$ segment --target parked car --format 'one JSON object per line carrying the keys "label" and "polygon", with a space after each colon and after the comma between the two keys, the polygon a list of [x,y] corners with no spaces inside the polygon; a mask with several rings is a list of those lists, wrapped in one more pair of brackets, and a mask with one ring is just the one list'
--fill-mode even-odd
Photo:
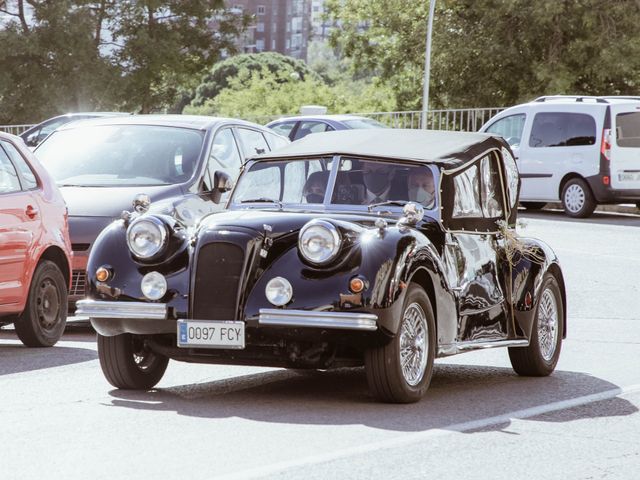
{"label": "parked car", "polygon": [[45,139],[48,135],[61,126],[74,121],[109,116],[129,115],[128,113],[110,112],[84,112],[82,113],[70,113],[53,117],[31,127],[19,135],[29,147],[35,147]]}
{"label": "parked car", "polygon": [[357,129],[388,128],[387,126],[375,120],[365,117],[349,115],[305,115],[303,116],[290,117],[270,122],[266,126],[279,134],[286,136],[292,141],[300,139],[311,133],[318,133],[338,130]]}
{"label": "parked car", "polygon": [[70,308],[72,312],[76,301],[85,295],[85,268],[92,245],[99,233],[125,210],[140,193],[156,203],[157,208],[174,209],[183,206],[177,213],[183,222],[188,222],[193,210],[214,211],[222,207],[207,200],[203,193],[212,189],[215,171],[225,171],[232,179],[236,179],[245,158],[290,143],[287,139],[262,126],[239,120],[208,117],[173,115],[133,115],[87,120],[61,127],[37,147],[35,154],[50,172],[60,188],[69,208],[70,232],[74,254]]}
{"label": "parked car", "polygon": [[[421,399],[430,384],[434,359],[485,347],[508,347],[512,367],[521,375],[547,376],[554,370],[566,331],[565,289],[562,272],[553,251],[541,241],[516,237],[509,226],[515,223],[518,179],[516,166],[507,144],[497,137],[481,134],[392,129],[314,134],[276,152],[252,159],[244,169],[228,203],[229,211],[203,217],[193,230],[171,215],[129,213],[103,232],[93,248],[88,265],[89,298],[78,303],[80,313],[89,316],[98,334],[98,354],[105,377],[118,389],[150,389],[162,378],[169,359],[191,362],[253,365],[318,369],[365,364],[370,391],[384,402],[412,402]],[[218,171],[212,197],[215,201],[229,189],[229,177]],[[426,194],[435,185],[439,185],[435,199]]]}
{"label": "parked car", "polygon": [[509,142],[516,158],[522,181],[521,204],[528,209],[540,209],[548,202],[561,201],[566,215],[582,218],[590,216],[598,204],[636,203],[640,202],[640,97],[615,97],[547,96],[502,111],[487,122],[479,131],[499,134]]}
{"label": "parked car", "polygon": [[71,243],[69,238],[66,207],[63,199],[53,180],[28,149],[20,138],[12,135],[0,133],[0,326],[13,323],[19,339],[27,346],[38,347],[52,346],[59,340],[64,331],[67,315],[66,308],[71,266]]}

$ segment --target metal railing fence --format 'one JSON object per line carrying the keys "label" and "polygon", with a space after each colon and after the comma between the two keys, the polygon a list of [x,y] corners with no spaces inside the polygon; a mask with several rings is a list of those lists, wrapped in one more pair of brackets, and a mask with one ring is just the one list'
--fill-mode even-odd
{"label": "metal railing fence", "polygon": [[0,131],[15,135],[18,135],[27,130],[34,125],[32,124],[21,124],[19,125],[0,125]]}
{"label": "metal railing fence", "polygon": [[[476,131],[493,116],[505,109],[501,107],[494,107],[490,108],[448,109],[430,110],[427,115],[427,128],[437,130]],[[399,111],[397,112],[375,112],[355,113],[351,114],[370,118],[394,128],[401,128],[418,129],[422,128],[422,111]],[[258,123],[265,124],[271,121],[292,116],[297,116],[297,114],[289,115],[263,116],[245,116],[244,119]],[[25,124],[21,125],[0,125],[0,130],[17,135],[31,127],[32,125]]]}

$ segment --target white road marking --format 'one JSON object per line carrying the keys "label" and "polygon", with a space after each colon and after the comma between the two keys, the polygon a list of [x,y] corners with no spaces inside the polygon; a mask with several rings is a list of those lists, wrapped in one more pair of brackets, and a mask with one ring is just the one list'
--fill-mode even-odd
{"label": "white road marking", "polygon": [[506,413],[502,415],[495,416],[452,425],[445,427],[404,435],[399,437],[317,455],[312,455],[294,460],[278,462],[268,465],[248,469],[217,477],[217,479],[228,480],[258,478],[278,473],[287,470],[364,454],[379,450],[403,446],[422,441],[430,438],[443,436],[487,427],[493,425],[507,422],[513,419],[524,419],[547,413],[568,409],[625,395],[640,392],[640,384],[637,384],[579,397]]}

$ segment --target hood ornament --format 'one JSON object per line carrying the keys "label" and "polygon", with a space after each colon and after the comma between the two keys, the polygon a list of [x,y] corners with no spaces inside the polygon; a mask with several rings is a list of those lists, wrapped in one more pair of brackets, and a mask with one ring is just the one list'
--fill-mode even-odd
{"label": "hood ornament", "polygon": [[150,198],[148,194],[141,193],[136,195],[133,201],[133,205],[134,211],[141,214],[147,212],[150,206],[151,202]]}

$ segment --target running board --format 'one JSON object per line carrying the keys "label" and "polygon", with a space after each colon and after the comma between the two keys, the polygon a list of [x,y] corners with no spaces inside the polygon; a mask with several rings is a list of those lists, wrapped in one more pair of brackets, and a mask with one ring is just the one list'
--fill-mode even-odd
{"label": "running board", "polygon": [[443,345],[439,346],[438,351],[438,357],[443,357],[474,350],[504,347],[527,347],[530,342],[526,339],[520,339],[516,340],[481,341],[470,341],[453,344]]}

